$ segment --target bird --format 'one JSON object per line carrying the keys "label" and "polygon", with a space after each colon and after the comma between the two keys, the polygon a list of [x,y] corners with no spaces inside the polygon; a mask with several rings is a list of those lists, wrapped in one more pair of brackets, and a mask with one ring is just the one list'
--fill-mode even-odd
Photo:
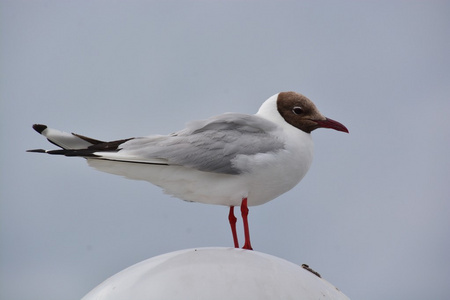
{"label": "bird", "polygon": [[183,130],[167,135],[155,135],[129,138],[107,142],[87,137],[79,134],[63,132],[41,124],[34,124],[33,128],[60,149],[54,150],[34,149],[27,152],[34,152],[85,158],[90,166],[98,170],[136,180],[144,180],[162,188],[165,193],[186,201],[229,206],[228,218],[233,238],[234,247],[239,248],[236,226],[237,219],[234,213],[234,206],[240,206],[245,238],[243,249],[252,250],[248,221],[249,206],[261,205],[290,190],[300,182],[309,169],[313,159],[313,144],[311,132],[319,128],[327,128],[349,133],[348,129],[342,124],[321,114],[313,102],[300,93],[289,91],[275,94],[263,102],[256,114],[226,113],[203,120],[189,122]]}

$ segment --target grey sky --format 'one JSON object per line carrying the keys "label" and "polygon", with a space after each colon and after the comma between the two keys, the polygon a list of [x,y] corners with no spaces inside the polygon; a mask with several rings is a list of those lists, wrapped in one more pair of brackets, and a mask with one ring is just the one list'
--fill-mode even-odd
{"label": "grey sky", "polygon": [[[450,5],[448,1],[225,1],[0,1],[0,201],[0,299],[78,299],[111,275],[141,260],[172,251],[196,247],[233,246],[225,207],[188,203],[170,197],[148,183],[128,180],[91,169],[83,160],[26,153],[26,149],[52,147],[30,127],[34,123],[43,123],[55,128],[107,140],[158,133],[165,134],[181,129],[186,122],[226,112],[255,113],[264,100],[277,92],[292,90],[302,93],[313,100],[323,114],[343,123],[350,131],[349,135],[329,130],[314,131],[315,157],[311,170],[297,187],[268,204],[250,209],[250,227],[254,249],[300,264],[307,263],[352,299],[446,299],[450,291],[450,188],[448,181],[450,173],[448,116],[450,112]],[[242,222],[237,225],[243,243]]]}

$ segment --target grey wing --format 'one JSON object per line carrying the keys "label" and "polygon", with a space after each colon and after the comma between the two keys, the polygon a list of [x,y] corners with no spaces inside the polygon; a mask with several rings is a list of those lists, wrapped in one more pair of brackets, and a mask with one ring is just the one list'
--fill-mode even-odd
{"label": "grey wing", "polygon": [[234,159],[240,155],[254,155],[261,153],[276,152],[284,147],[284,143],[275,134],[276,124],[254,115],[232,114],[226,114],[221,116],[202,121],[198,121],[188,124],[187,128],[183,130],[168,136],[164,136],[137,138],[122,144],[119,153],[150,159],[156,159],[165,161],[170,165],[180,165],[208,172],[231,174],[238,174],[244,172],[233,165]]}

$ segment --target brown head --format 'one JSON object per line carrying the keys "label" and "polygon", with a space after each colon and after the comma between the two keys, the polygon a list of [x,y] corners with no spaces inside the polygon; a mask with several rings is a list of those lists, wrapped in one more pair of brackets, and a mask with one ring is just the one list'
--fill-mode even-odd
{"label": "brown head", "polygon": [[318,128],[329,128],[348,133],[348,129],[342,124],[331,119],[327,118],[320,113],[312,101],[300,94],[295,92],[282,92],[278,94],[277,103],[277,107],[278,111],[285,121],[295,127],[307,133],[309,133]]}

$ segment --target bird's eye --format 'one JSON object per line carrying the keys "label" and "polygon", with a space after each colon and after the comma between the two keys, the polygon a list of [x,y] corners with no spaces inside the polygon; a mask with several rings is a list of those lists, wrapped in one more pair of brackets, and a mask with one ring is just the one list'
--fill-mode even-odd
{"label": "bird's eye", "polygon": [[292,110],[294,114],[299,115],[303,113],[303,109],[300,107],[297,106],[292,109]]}

